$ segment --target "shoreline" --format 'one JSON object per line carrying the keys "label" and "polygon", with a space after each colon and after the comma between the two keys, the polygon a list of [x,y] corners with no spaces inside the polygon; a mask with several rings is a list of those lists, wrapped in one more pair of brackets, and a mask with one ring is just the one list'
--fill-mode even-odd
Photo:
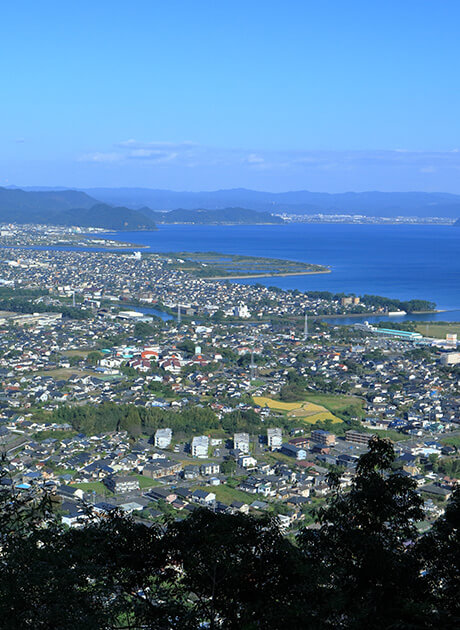
{"label": "shoreline", "polygon": [[291,272],[271,273],[266,273],[246,275],[217,276],[211,277],[202,277],[201,280],[219,280],[246,279],[267,278],[271,278],[293,276],[309,275],[320,274],[324,274],[331,273],[332,270],[328,269],[324,269],[326,270],[310,271]]}
{"label": "shoreline", "polygon": [[[386,317],[390,318],[394,317],[396,322],[398,320],[397,316],[392,316],[387,313],[371,312],[365,313],[349,313],[329,315],[312,315],[310,319],[332,318],[352,318],[375,317]],[[445,312],[449,312],[446,310],[433,310],[429,311],[415,311],[411,313],[406,313],[404,317],[412,315],[435,314]]]}

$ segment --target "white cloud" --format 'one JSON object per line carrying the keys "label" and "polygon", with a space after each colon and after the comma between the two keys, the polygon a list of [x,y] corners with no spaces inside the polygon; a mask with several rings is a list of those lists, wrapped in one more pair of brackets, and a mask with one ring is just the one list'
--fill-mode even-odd
{"label": "white cloud", "polygon": [[250,164],[260,164],[265,162],[264,158],[254,153],[251,153],[243,160]]}
{"label": "white cloud", "polygon": [[105,163],[118,162],[123,159],[123,155],[119,153],[113,152],[95,152],[97,153],[88,154],[81,156],[78,161],[87,162]]}
{"label": "white cloud", "polygon": [[173,142],[157,141],[139,141],[132,138],[113,145],[116,149],[86,154],[79,160],[94,163],[132,163],[137,161],[157,165],[203,169],[231,169],[249,173],[262,172],[303,177],[314,177],[325,172],[337,177],[348,176],[353,172],[371,172],[379,177],[383,169],[401,174],[440,173],[460,169],[460,151],[456,149],[441,151],[413,151],[408,149],[347,151],[289,150],[270,150],[212,147],[188,141]]}
{"label": "white cloud", "polygon": [[163,149],[178,150],[183,149],[187,149],[198,146],[196,143],[189,141],[174,142],[162,141],[150,141],[146,142],[133,139],[129,139],[115,144],[116,147],[126,149],[146,150]]}

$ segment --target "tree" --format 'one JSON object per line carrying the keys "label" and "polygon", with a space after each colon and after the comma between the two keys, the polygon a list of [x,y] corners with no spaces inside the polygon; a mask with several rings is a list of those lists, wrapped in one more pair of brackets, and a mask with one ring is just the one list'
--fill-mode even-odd
{"label": "tree", "polygon": [[425,590],[425,595],[431,604],[430,609],[432,613],[432,628],[460,627],[460,487],[457,485],[450,501],[446,507],[444,515],[436,521],[431,529],[419,541],[415,550],[422,559],[424,568],[423,579]]}
{"label": "tree", "polygon": [[236,470],[236,463],[234,460],[230,459],[231,460],[225,460],[221,463],[220,468],[220,469],[223,474],[230,475],[234,474]]}
{"label": "tree", "polygon": [[421,566],[416,557],[406,551],[408,544],[417,538],[416,522],[423,518],[422,501],[416,492],[416,482],[390,469],[395,457],[391,441],[373,437],[369,444],[369,451],[360,457],[355,478],[349,492],[345,493],[340,489],[338,473],[332,471],[328,478],[335,493],[328,506],[320,509],[318,514],[320,530],[303,530],[299,536],[299,542],[311,567],[312,576],[316,583],[315,597],[327,628],[360,628],[387,629],[400,622],[399,628],[414,621],[420,610],[415,604]]}
{"label": "tree", "polygon": [[143,339],[153,336],[155,333],[155,329],[150,325],[145,322],[136,322],[134,329],[134,335],[136,338]]}
{"label": "tree", "polygon": [[102,353],[95,351],[93,351],[88,353],[87,358],[87,362],[91,365],[96,365],[103,357]]}
{"label": "tree", "polygon": [[301,629],[311,627],[308,620],[309,602],[304,591],[305,583],[300,551],[281,535],[276,520],[267,517],[256,519],[241,515],[217,515],[208,510],[196,510],[184,521],[172,523],[168,528],[165,545],[172,550],[171,563],[177,569],[177,575],[188,594],[192,607],[192,614],[209,628],[242,629],[269,628],[275,630],[285,628]]}
{"label": "tree", "polygon": [[190,356],[194,354],[195,352],[195,344],[192,340],[188,339],[185,340],[177,345],[177,349],[182,351],[186,354]]}
{"label": "tree", "polygon": [[130,406],[126,415],[121,418],[118,428],[119,431],[126,430],[131,437],[136,438],[141,434],[142,430],[141,419],[138,411],[135,406]]}

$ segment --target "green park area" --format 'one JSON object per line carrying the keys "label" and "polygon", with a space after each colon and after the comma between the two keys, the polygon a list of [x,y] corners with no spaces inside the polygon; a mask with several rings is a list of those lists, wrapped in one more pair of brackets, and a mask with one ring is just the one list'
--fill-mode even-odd
{"label": "green park area", "polygon": [[[79,488],[85,492],[95,492],[98,494],[104,495],[113,494],[103,483],[102,481],[93,481],[89,482],[80,482],[71,485],[78,488]],[[159,486],[162,484],[158,481],[139,474],[129,475],[139,479],[139,484],[141,489],[145,489],[151,487]]]}
{"label": "green park area", "polygon": [[221,485],[217,486],[199,486],[193,489],[198,489],[213,493],[216,495],[216,499],[228,505],[235,501],[239,501],[250,504],[255,500],[260,499],[260,495],[253,495],[234,488],[232,488],[226,485]]}
{"label": "green park area", "polygon": [[445,339],[447,334],[452,333],[457,334],[460,339],[460,322],[438,322],[440,323],[432,322],[421,322],[416,324],[416,332],[418,332],[424,336],[428,337],[433,338]]}

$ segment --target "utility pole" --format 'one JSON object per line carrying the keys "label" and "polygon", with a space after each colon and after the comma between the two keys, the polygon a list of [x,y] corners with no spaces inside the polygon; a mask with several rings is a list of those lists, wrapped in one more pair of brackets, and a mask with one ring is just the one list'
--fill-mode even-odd
{"label": "utility pole", "polygon": [[74,308],[76,306],[75,293],[75,289],[73,292],[73,300],[72,302]]}
{"label": "utility pole", "polygon": [[251,353],[250,372],[250,379],[251,381],[255,379],[255,372],[256,366],[254,362],[254,348],[252,348]]}
{"label": "utility pole", "polygon": [[177,320],[178,326],[181,322],[181,311],[180,304],[178,304]]}

